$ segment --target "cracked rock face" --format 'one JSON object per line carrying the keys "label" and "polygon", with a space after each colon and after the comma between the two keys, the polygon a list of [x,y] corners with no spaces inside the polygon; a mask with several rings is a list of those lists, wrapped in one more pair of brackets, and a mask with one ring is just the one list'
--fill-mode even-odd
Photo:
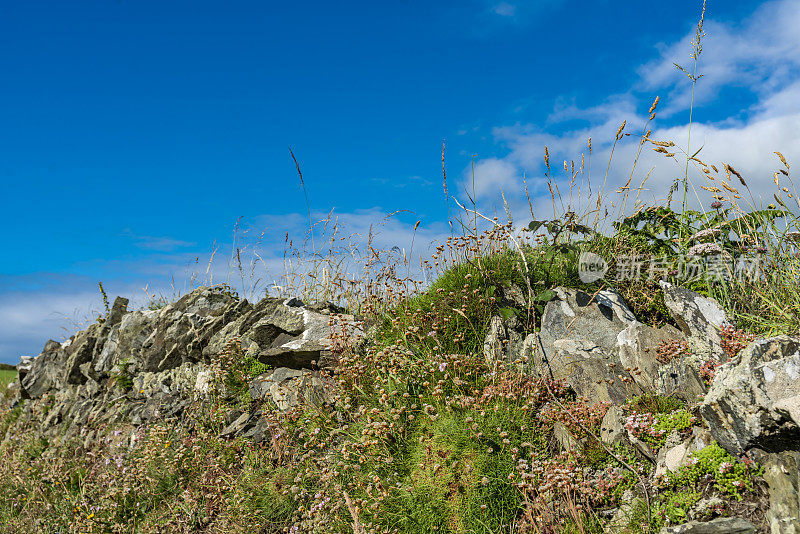
{"label": "cracked rock face", "polygon": [[796,449],[800,440],[800,355],[800,337],[779,336],[773,338],[758,340],[742,351],[736,359],[720,367],[700,409],[701,414],[717,441],[727,450],[741,453],[756,447],[772,452]]}
{"label": "cracked rock face", "polygon": [[534,363],[536,371],[543,376],[565,380],[580,396],[599,401],[617,404],[624,402],[626,395],[625,386],[615,368],[619,363],[617,348],[617,335],[637,320],[616,292],[608,290],[592,295],[580,290],[556,288],[557,299],[548,302],[544,309],[540,334],[528,342],[534,346]]}
{"label": "cracked rock face", "polygon": [[[192,397],[209,392],[213,381],[207,365],[230,342],[237,339],[248,354],[276,369],[273,373],[278,383],[268,397],[284,411],[304,400],[326,403],[329,399],[320,377],[308,370],[316,364],[323,367],[333,361],[337,333],[345,332],[350,340],[360,340],[364,335],[353,316],[340,314],[340,310],[331,305],[306,306],[297,299],[266,298],[254,305],[217,288],[200,288],[159,310],[127,311],[127,300],[118,297],[104,322],[92,325],[63,343],[49,341],[38,357],[24,360],[20,368],[20,397],[37,399],[50,395],[54,400],[43,425],[50,429],[66,420],[74,429],[89,421],[117,422],[126,420],[139,424],[148,420],[179,415]],[[131,388],[123,389],[116,378],[123,375],[130,379]]]}
{"label": "cracked rock face", "polygon": [[329,404],[334,400],[330,393],[330,388],[326,386],[319,373],[307,370],[300,370],[285,368],[279,368],[259,376],[249,383],[250,396],[255,400],[270,400],[283,412],[288,411],[302,401],[315,405]]}
{"label": "cracked rock face", "polygon": [[730,323],[726,313],[716,300],[702,296],[689,290],[661,280],[660,284],[663,290],[665,303],[673,318],[689,340],[690,344],[695,351],[703,353],[719,355],[724,354],[721,345],[720,329]]}
{"label": "cracked rock face", "polygon": [[621,404],[632,394],[651,393],[670,394],[674,392],[694,396],[704,391],[702,383],[695,373],[685,371],[681,361],[675,369],[667,368],[656,360],[656,348],[663,341],[683,339],[683,333],[671,326],[657,329],[640,323],[618,294],[611,290],[600,291],[593,295],[580,290],[557,288],[557,298],[545,306],[540,334],[529,335],[525,342],[525,353],[534,355],[535,370],[543,376],[564,380],[581,396],[597,401]]}

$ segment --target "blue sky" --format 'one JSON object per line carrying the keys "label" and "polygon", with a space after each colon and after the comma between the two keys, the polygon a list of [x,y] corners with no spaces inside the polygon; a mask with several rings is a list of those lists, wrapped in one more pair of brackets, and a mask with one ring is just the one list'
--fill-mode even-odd
{"label": "blue sky", "polygon": [[[144,287],[167,294],[187,287],[187,272],[203,270],[215,242],[221,256],[229,255],[235,221],[261,239],[260,254],[271,268],[280,262],[285,232],[302,239],[307,207],[289,151],[291,146],[301,165],[314,221],[333,209],[347,230],[364,234],[379,227],[380,245],[407,247],[414,221],[422,220],[418,239],[434,240],[445,233],[447,216],[441,181],[441,145],[445,141],[450,192],[462,199],[474,154],[479,203],[490,213],[497,208],[501,187],[515,210],[524,216],[522,178],[525,174],[537,207],[545,205],[541,161],[545,144],[555,161],[579,157],[589,136],[594,138],[596,170],[618,125],[625,119],[639,131],[655,94],[662,98],[654,132],[679,140],[686,138],[689,84],[671,63],[688,63],[689,43],[701,8],[698,1],[651,2],[623,1],[294,2],[118,1],[32,2],[0,4],[0,99],[4,102],[0,135],[0,178],[4,190],[0,218],[5,245],[0,264],[0,361],[16,362],[20,354],[37,354],[48,338],[61,339],[99,307],[98,280],[111,292],[142,300]],[[800,68],[800,1],[748,2],[710,0],[692,135],[714,161],[725,160],[771,183],[773,150],[800,157]],[[675,172],[663,165],[648,182],[653,197],[663,196]],[[610,175],[612,184],[626,179],[623,169]],[[620,147],[620,158],[632,159],[632,147]],[[227,264],[213,266],[223,279]],[[384,222],[384,214],[408,209]]]}

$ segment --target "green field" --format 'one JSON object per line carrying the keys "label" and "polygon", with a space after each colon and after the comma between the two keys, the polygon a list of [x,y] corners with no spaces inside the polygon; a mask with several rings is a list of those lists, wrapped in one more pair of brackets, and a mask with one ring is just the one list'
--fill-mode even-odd
{"label": "green field", "polygon": [[0,369],[0,392],[4,391],[9,383],[13,382],[16,378],[17,374],[17,370],[6,370]]}

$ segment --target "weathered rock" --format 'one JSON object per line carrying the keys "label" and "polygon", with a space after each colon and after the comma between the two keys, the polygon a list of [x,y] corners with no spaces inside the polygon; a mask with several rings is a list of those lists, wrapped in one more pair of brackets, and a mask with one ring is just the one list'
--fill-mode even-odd
{"label": "weathered rock", "polygon": [[658,329],[635,321],[617,335],[620,362],[624,368],[632,370],[630,376],[643,392],[654,393],[667,396],[675,395],[685,400],[694,400],[706,391],[697,371],[702,363],[698,357],[682,358],[666,363],[659,362],[656,357],[659,345],[665,342],[685,339],[684,333],[668,324]]}
{"label": "weathered rock", "polygon": [[537,337],[526,339],[525,346],[533,348],[535,372],[551,378],[565,380],[579,396],[598,402],[624,403],[628,395],[629,384],[625,384],[629,377],[620,362],[618,337],[622,331],[637,323],[635,317],[616,292],[608,290],[601,291],[594,295],[575,289],[556,288],[557,299],[548,302],[543,313],[541,331]]}
{"label": "weathered rock", "polygon": [[632,490],[628,489],[623,493],[619,508],[615,510],[609,522],[604,528],[604,532],[611,534],[615,534],[619,532],[625,532],[627,528],[630,524],[634,517],[635,510],[639,507],[644,506],[644,500],[636,496]]}
{"label": "weathered rock", "polygon": [[716,496],[712,496],[712,497],[701,499],[690,509],[689,514],[690,519],[699,521],[706,520],[713,516],[716,512],[724,507],[726,501]]}
{"label": "weathered rock", "polygon": [[602,350],[611,351],[617,348],[617,337],[621,331],[636,321],[635,316],[627,307],[618,293],[610,290],[601,291],[593,295],[580,290],[556,288],[557,299],[548,302],[543,313],[541,329],[541,340],[545,356],[550,362],[551,367],[557,367],[559,364],[555,342],[564,339],[577,339],[590,341]]}
{"label": "weathered rock", "polygon": [[130,301],[126,298],[118,296],[115,300],[109,313],[104,323],[107,326],[112,326],[119,323],[127,312],[127,306]]}
{"label": "weathered rock", "polygon": [[270,438],[270,434],[267,422],[260,411],[255,411],[251,413],[242,413],[226,426],[220,433],[221,437],[226,438],[243,437],[257,443],[261,443],[266,441]]}
{"label": "weathered rock", "polygon": [[625,417],[622,409],[617,406],[611,406],[607,411],[600,425],[600,437],[604,444],[612,446],[625,437],[626,433],[625,424]]}
{"label": "weathered rock", "polygon": [[796,450],[800,441],[800,345],[800,338],[783,336],[773,338],[758,340],[742,351],[735,360],[720,367],[700,409],[700,413],[717,441],[727,450],[739,454],[755,446],[770,452],[786,450]]}
{"label": "weathered rock", "polygon": [[660,534],[756,534],[756,527],[744,519],[733,517],[726,517],[724,518],[718,518],[708,522],[692,521],[681,525],[670,527],[665,527],[661,529]]}
{"label": "weathered rock", "polygon": [[325,385],[318,373],[307,370],[299,370],[288,368],[279,368],[260,375],[250,382],[249,391],[253,400],[271,400],[281,411],[288,411],[303,401],[317,406],[332,402],[330,388]]}
{"label": "weathered rock", "polygon": [[120,364],[124,359],[131,364],[131,370],[135,372],[142,368],[141,359],[142,348],[155,329],[158,312],[146,310],[128,313],[123,316],[118,324],[112,325],[105,342],[94,361],[94,371],[100,376],[108,376],[113,371],[118,373]]}
{"label": "weathered rock", "polygon": [[500,316],[493,316],[490,321],[486,338],[484,342],[483,349],[484,358],[487,364],[491,367],[496,363],[504,359],[504,340],[507,345],[508,339],[505,326]]}
{"label": "weathered rock", "polygon": [[133,356],[141,370],[150,372],[165,371],[187,362],[198,361],[202,355],[202,350],[216,332],[222,328],[229,319],[225,312],[235,307],[237,303],[233,297],[226,292],[208,288],[200,288],[161,309],[155,319],[154,329],[142,343],[137,354]]}
{"label": "weathered rock", "polygon": [[502,288],[502,294],[505,300],[509,301],[522,310],[528,306],[528,299],[526,298],[526,294],[521,287],[512,283]]}
{"label": "weathered rock", "polygon": [[330,365],[334,350],[335,335],[345,335],[350,343],[356,343],[364,334],[352,315],[332,315],[337,308],[330,305],[315,304],[314,309],[305,308],[298,299],[285,300],[268,297],[249,309],[243,310],[239,318],[220,329],[211,339],[204,350],[204,354],[209,355],[221,353],[228,341],[234,337],[240,338],[242,348],[247,354],[272,367],[310,368],[315,365],[323,367]]}
{"label": "weathered rock", "polygon": [[82,384],[89,378],[81,368],[81,366],[90,362],[92,358],[99,339],[102,341],[106,330],[99,324],[93,324],[84,331],[76,335],[73,341],[65,350],[65,357],[64,382],[71,384]]}
{"label": "weathered rock", "polygon": [[48,340],[41,354],[29,363],[28,370],[20,375],[20,383],[25,395],[34,398],[39,398],[47,391],[60,388],[63,384],[63,375],[62,370],[64,365],[63,358],[65,345],[53,340]]}
{"label": "weathered rock", "polygon": [[247,429],[250,424],[251,418],[251,413],[241,413],[235,420],[224,427],[220,434],[223,437],[232,437],[240,435]]}
{"label": "weathered rock", "polygon": [[800,451],[795,450],[769,454],[760,451],[754,451],[753,457],[764,467],[764,477],[769,489],[769,509],[766,515],[766,519],[773,534],[795,534],[800,533]]}
{"label": "weathered rock", "polygon": [[654,453],[648,444],[634,436],[630,431],[627,431],[627,438],[628,442],[632,445],[634,449],[641,457],[650,461],[654,463],[656,462],[656,457]]}
{"label": "weathered rock", "polygon": [[[127,311],[127,299],[117,298],[106,320],[77,333],[65,343],[50,341],[38,357],[21,362],[20,398],[38,399],[38,418],[42,421],[43,433],[54,432],[61,423],[68,423],[67,435],[73,435],[88,422],[105,423],[131,422],[138,424],[151,420],[180,416],[190,402],[210,393],[214,383],[209,364],[229,343],[239,340],[249,355],[274,365],[278,362],[288,363],[273,373],[279,383],[268,392],[269,399],[286,411],[300,402],[323,403],[332,401],[323,376],[302,369],[333,354],[337,342],[345,338],[349,342],[363,338],[361,327],[353,316],[337,315],[341,310],[333,305],[321,304],[304,307],[298,299],[265,298],[256,305],[234,298],[228,291],[218,288],[200,288],[159,310]],[[254,422],[247,430],[262,436],[265,429]]]}
{"label": "weathered rock", "polygon": [[684,441],[681,441],[677,433],[671,434],[666,441],[664,446],[660,449],[656,459],[656,464],[655,477],[659,477],[669,472],[674,472],[683,467],[690,464],[694,454],[712,443],[713,437],[708,430],[697,427],[693,427],[691,436]]}
{"label": "weathered rock", "polygon": [[688,338],[691,346],[696,352],[716,354],[722,354],[720,331],[722,327],[730,323],[725,312],[716,300],[698,294],[682,287],[673,285],[664,281],[659,281],[664,293],[665,303],[673,318]]}

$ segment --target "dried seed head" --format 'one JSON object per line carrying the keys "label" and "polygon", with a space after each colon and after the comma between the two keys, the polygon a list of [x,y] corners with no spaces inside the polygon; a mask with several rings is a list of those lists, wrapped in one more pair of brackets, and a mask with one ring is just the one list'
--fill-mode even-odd
{"label": "dried seed head", "polygon": [[739,172],[734,169],[731,165],[727,164],[725,164],[726,171],[729,178],[731,173],[735,175],[739,180],[743,186],[747,187],[746,183]]}
{"label": "dried seed head", "polygon": [[656,109],[659,102],[659,96],[656,96],[656,97],[653,103],[650,108],[648,113],[652,114]]}
{"label": "dried seed head", "polygon": [[779,158],[783,164],[788,170],[789,166],[785,158],[781,153],[776,151],[775,153]]}
{"label": "dried seed head", "polygon": [[624,129],[626,125],[626,121],[625,119],[618,129],[615,135],[615,137],[618,141],[621,137],[620,135]]}
{"label": "dried seed head", "polygon": [[725,189],[734,194],[737,195],[739,194],[738,190],[730,186],[724,182],[721,182],[721,184]]}

